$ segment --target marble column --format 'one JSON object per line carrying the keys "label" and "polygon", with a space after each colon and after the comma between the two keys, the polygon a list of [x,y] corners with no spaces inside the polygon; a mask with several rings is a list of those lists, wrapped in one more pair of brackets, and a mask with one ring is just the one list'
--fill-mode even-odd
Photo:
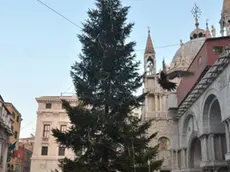
{"label": "marble column", "polygon": [[209,137],[209,145],[210,147],[209,148],[211,156],[210,157],[211,159],[210,160],[214,161],[215,159],[215,150],[214,137],[215,135],[214,134],[210,134]]}
{"label": "marble column", "polygon": [[200,137],[201,143],[201,147],[202,157],[202,161],[208,161],[208,140],[207,135],[203,135]]}
{"label": "marble column", "polygon": [[182,169],[186,168],[186,161],[185,148],[182,148],[181,151],[181,167]]}
{"label": "marble column", "polygon": [[[158,97],[155,93],[154,97],[155,99],[155,112],[158,112]],[[157,116],[158,116],[158,115],[157,114]]]}
{"label": "marble column", "polygon": [[[217,141],[216,139],[217,143],[217,146],[216,144],[217,148],[216,152],[215,152],[217,156],[216,155],[218,161],[219,160],[223,160],[222,156],[223,158],[223,152],[222,143],[221,139],[222,135],[217,135],[216,137]],[[215,138],[214,139],[215,141]]]}
{"label": "marble column", "polygon": [[148,116],[148,111],[149,103],[148,105],[149,99],[149,97],[147,95],[145,98],[145,105],[144,109],[145,107],[145,112],[143,113],[147,114],[146,117]]}
{"label": "marble column", "polygon": [[179,168],[178,163],[179,165],[178,158],[178,150],[175,151],[176,157],[175,168],[178,169]]}
{"label": "marble column", "polygon": [[227,152],[230,152],[230,138],[229,125],[229,121],[225,121],[225,130],[226,138]]}
{"label": "marble column", "polygon": [[171,161],[171,168],[174,169],[175,167],[174,166],[175,162],[173,161],[175,161],[174,156],[174,152],[175,151],[171,150],[171,158],[172,156]]}
{"label": "marble column", "polygon": [[162,112],[162,95],[160,95],[159,99],[160,97],[160,107],[159,105],[160,109],[160,112]]}

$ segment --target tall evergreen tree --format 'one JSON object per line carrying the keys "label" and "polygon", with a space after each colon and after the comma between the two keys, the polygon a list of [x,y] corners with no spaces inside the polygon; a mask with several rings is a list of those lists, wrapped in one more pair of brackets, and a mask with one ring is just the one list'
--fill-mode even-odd
{"label": "tall evergreen tree", "polygon": [[82,46],[82,52],[79,57],[81,61],[76,63],[72,66],[71,75],[73,79],[78,100],[78,105],[72,108],[69,103],[63,100],[63,104],[69,116],[72,125],[65,133],[57,129],[53,129],[53,135],[59,143],[73,150],[76,156],[74,159],[65,158],[60,161],[59,166],[63,172],[115,172],[119,171],[124,172],[149,172],[157,169],[161,166],[162,160],[156,160],[158,146],[150,147],[149,142],[154,138],[156,134],[148,136],[147,131],[150,126],[152,121],[142,123],[137,117],[133,117],[131,113],[132,109],[140,107],[146,94],[138,96],[134,95],[135,91],[142,86],[142,76],[138,72],[139,62],[135,62],[135,57],[134,50],[135,42],[125,42],[129,36],[134,25],[133,23],[126,23],[129,7],[122,7],[120,0],[96,0],[96,8],[88,11],[89,18],[83,25],[82,34],[78,36]]}

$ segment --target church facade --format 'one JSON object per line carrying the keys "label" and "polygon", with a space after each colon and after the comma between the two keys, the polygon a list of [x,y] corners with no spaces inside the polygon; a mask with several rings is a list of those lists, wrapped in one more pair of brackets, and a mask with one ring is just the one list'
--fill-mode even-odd
{"label": "church facade", "polygon": [[162,90],[157,82],[156,63],[156,55],[149,32],[144,57],[144,66],[147,74],[144,80],[144,91],[150,91],[145,100],[145,105],[142,112],[142,120],[155,118],[149,133],[158,132],[156,139],[152,141],[152,145],[159,144],[159,153],[158,158],[165,160],[160,171],[165,172],[173,171],[176,172],[198,172],[202,171],[225,172],[230,171],[230,114],[229,112],[230,108],[229,104],[230,100],[230,56],[230,30],[230,0],[224,0],[220,23],[220,28],[221,36],[217,38],[216,29],[212,26],[210,31],[207,23],[205,29],[199,28],[198,16],[195,12],[195,28],[190,35],[190,41],[183,43],[182,41],[179,49],[175,54],[170,65],[166,67],[168,72],[175,70],[188,70],[194,72],[194,76],[190,78],[174,79],[178,86],[176,92],[169,92]]}

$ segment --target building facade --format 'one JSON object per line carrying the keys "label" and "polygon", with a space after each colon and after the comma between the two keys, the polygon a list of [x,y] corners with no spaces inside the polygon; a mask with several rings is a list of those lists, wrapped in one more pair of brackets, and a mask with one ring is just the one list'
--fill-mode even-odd
{"label": "building facade", "polygon": [[31,151],[32,153],[33,151],[34,144],[35,138],[35,136],[31,134],[31,137],[24,138],[20,138],[19,140],[19,144],[21,145],[25,145],[24,146],[26,149]]}
{"label": "building facade", "polygon": [[[19,141],[18,143],[20,132],[22,118],[20,113],[19,112],[12,103],[7,102],[6,104],[5,102],[5,104],[7,108],[10,112],[12,114],[11,116],[11,120],[12,124],[11,128],[13,135],[9,137],[9,140],[10,144],[14,144],[16,141],[16,145],[15,149],[19,149],[18,148]],[[8,163],[8,170],[13,171],[15,169],[16,165],[16,159],[13,157],[11,157],[9,162]]]}
{"label": "building facade", "polygon": [[30,172],[31,162],[32,151],[27,149],[26,148],[22,143],[19,143],[18,145],[18,149],[14,151],[14,155],[13,155],[15,159],[15,167],[14,171],[19,172]]}
{"label": "building facade", "polygon": [[[197,6],[194,13],[195,19],[195,28],[190,34],[190,40],[184,44],[181,40],[180,47],[174,56],[171,63],[167,68],[168,73],[175,70],[189,70],[195,73],[193,77],[178,79],[173,80],[178,84],[177,90],[173,92],[167,92],[161,89],[155,78],[159,75],[156,71],[156,55],[149,33],[144,57],[144,66],[147,73],[144,83],[144,90],[150,92],[145,101],[145,106],[142,112],[142,119],[154,118],[153,126],[148,133],[158,132],[158,137],[151,143],[155,145],[159,142],[160,148],[158,159],[165,159],[161,171],[173,171],[181,172],[183,171],[196,172],[204,170],[208,171],[223,172],[228,171],[229,151],[229,126],[227,109],[230,107],[226,104],[229,100],[229,79],[228,62],[228,50],[225,50],[225,54],[221,55],[226,46],[230,43],[229,36],[230,22],[230,0],[224,0],[220,23],[221,33],[221,37],[217,37],[216,29],[212,25],[210,30],[207,22],[206,29],[200,28],[198,19]],[[209,75],[213,75],[215,79],[209,79]],[[200,81],[204,84],[196,88]],[[195,99],[192,94],[201,96]],[[223,55],[225,60],[219,60]],[[203,86],[207,83],[208,87]],[[220,65],[219,69],[215,68]]]}
{"label": "building facade", "polygon": [[149,30],[145,51],[144,58],[144,68],[146,75],[144,79],[144,92],[149,92],[145,99],[145,105],[142,110],[142,117],[141,115],[142,120],[154,119],[153,123],[148,132],[150,134],[158,132],[158,134],[151,144],[153,146],[159,142],[163,142],[160,144],[159,159],[164,158],[164,162],[162,168],[164,170],[171,170],[172,163],[170,158],[171,154],[170,142],[172,133],[171,134],[174,122],[171,117],[167,116],[167,110],[166,99],[168,93],[161,88],[157,81],[158,74],[156,71],[156,56]]}
{"label": "building facade", "polygon": [[2,97],[0,95],[0,171],[5,172],[7,169],[7,163],[8,149],[10,144],[9,142],[9,138],[12,134],[11,127],[12,126],[11,117],[12,116],[5,103]]}
{"label": "building facade", "polygon": [[58,128],[62,131],[65,131],[70,125],[70,121],[68,116],[62,106],[62,99],[66,100],[73,106],[75,106],[77,102],[77,98],[74,96],[46,96],[37,98],[36,99],[38,103],[37,118],[36,131],[34,143],[33,152],[31,160],[31,171],[34,172],[55,171],[53,170],[58,169],[58,160],[65,157],[65,156],[69,158],[74,158],[74,155],[72,151],[66,149],[57,143],[55,139],[52,135],[52,128]]}

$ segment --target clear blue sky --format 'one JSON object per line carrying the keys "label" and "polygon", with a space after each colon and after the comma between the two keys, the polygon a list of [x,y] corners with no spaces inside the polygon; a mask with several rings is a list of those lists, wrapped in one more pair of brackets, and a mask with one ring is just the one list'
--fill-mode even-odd
{"label": "clear blue sky", "polygon": [[[37,104],[34,97],[49,95],[60,95],[60,92],[64,92],[68,89],[72,82],[69,75],[70,67],[78,57],[81,47],[76,35],[80,30],[45,7],[35,0],[21,0],[19,1],[5,0],[0,2],[0,76],[1,80],[0,87],[0,93],[6,101],[12,102],[21,113],[23,118],[22,129],[20,135],[22,137],[29,136],[36,128],[36,118]],[[147,35],[147,27],[149,26],[151,30],[151,34],[154,46],[156,47],[174,44],[179,44],[180,38],[184,42],[188,41],[190,32],[195,28],[194,23],[194,19],[191,14],[191,10],[196,1],[203,12],[200,21],[200,26],[205,29],[205,21],[208,17],[210,25],[214,24],[219,33],[219,22],[222,5],[223,0],[217,0],[213,1],[205,0],[176,0],[172,1],[138,0],[122,0],[125,5],[130,5],[131,9],[128,20],[136,23],[130,39],[137,41],[137,59],[142,61]],[[62,1],[52,0],[44,0],[44,2],[70,19],[79,25],[87,18],[86,10],[94,6],[94,0],[77,1],[75,0]],[[174,54],[180,45],[166,48],[156,48],[156,54],[158,69],[164,56],[168,64],[170,62]]]}

